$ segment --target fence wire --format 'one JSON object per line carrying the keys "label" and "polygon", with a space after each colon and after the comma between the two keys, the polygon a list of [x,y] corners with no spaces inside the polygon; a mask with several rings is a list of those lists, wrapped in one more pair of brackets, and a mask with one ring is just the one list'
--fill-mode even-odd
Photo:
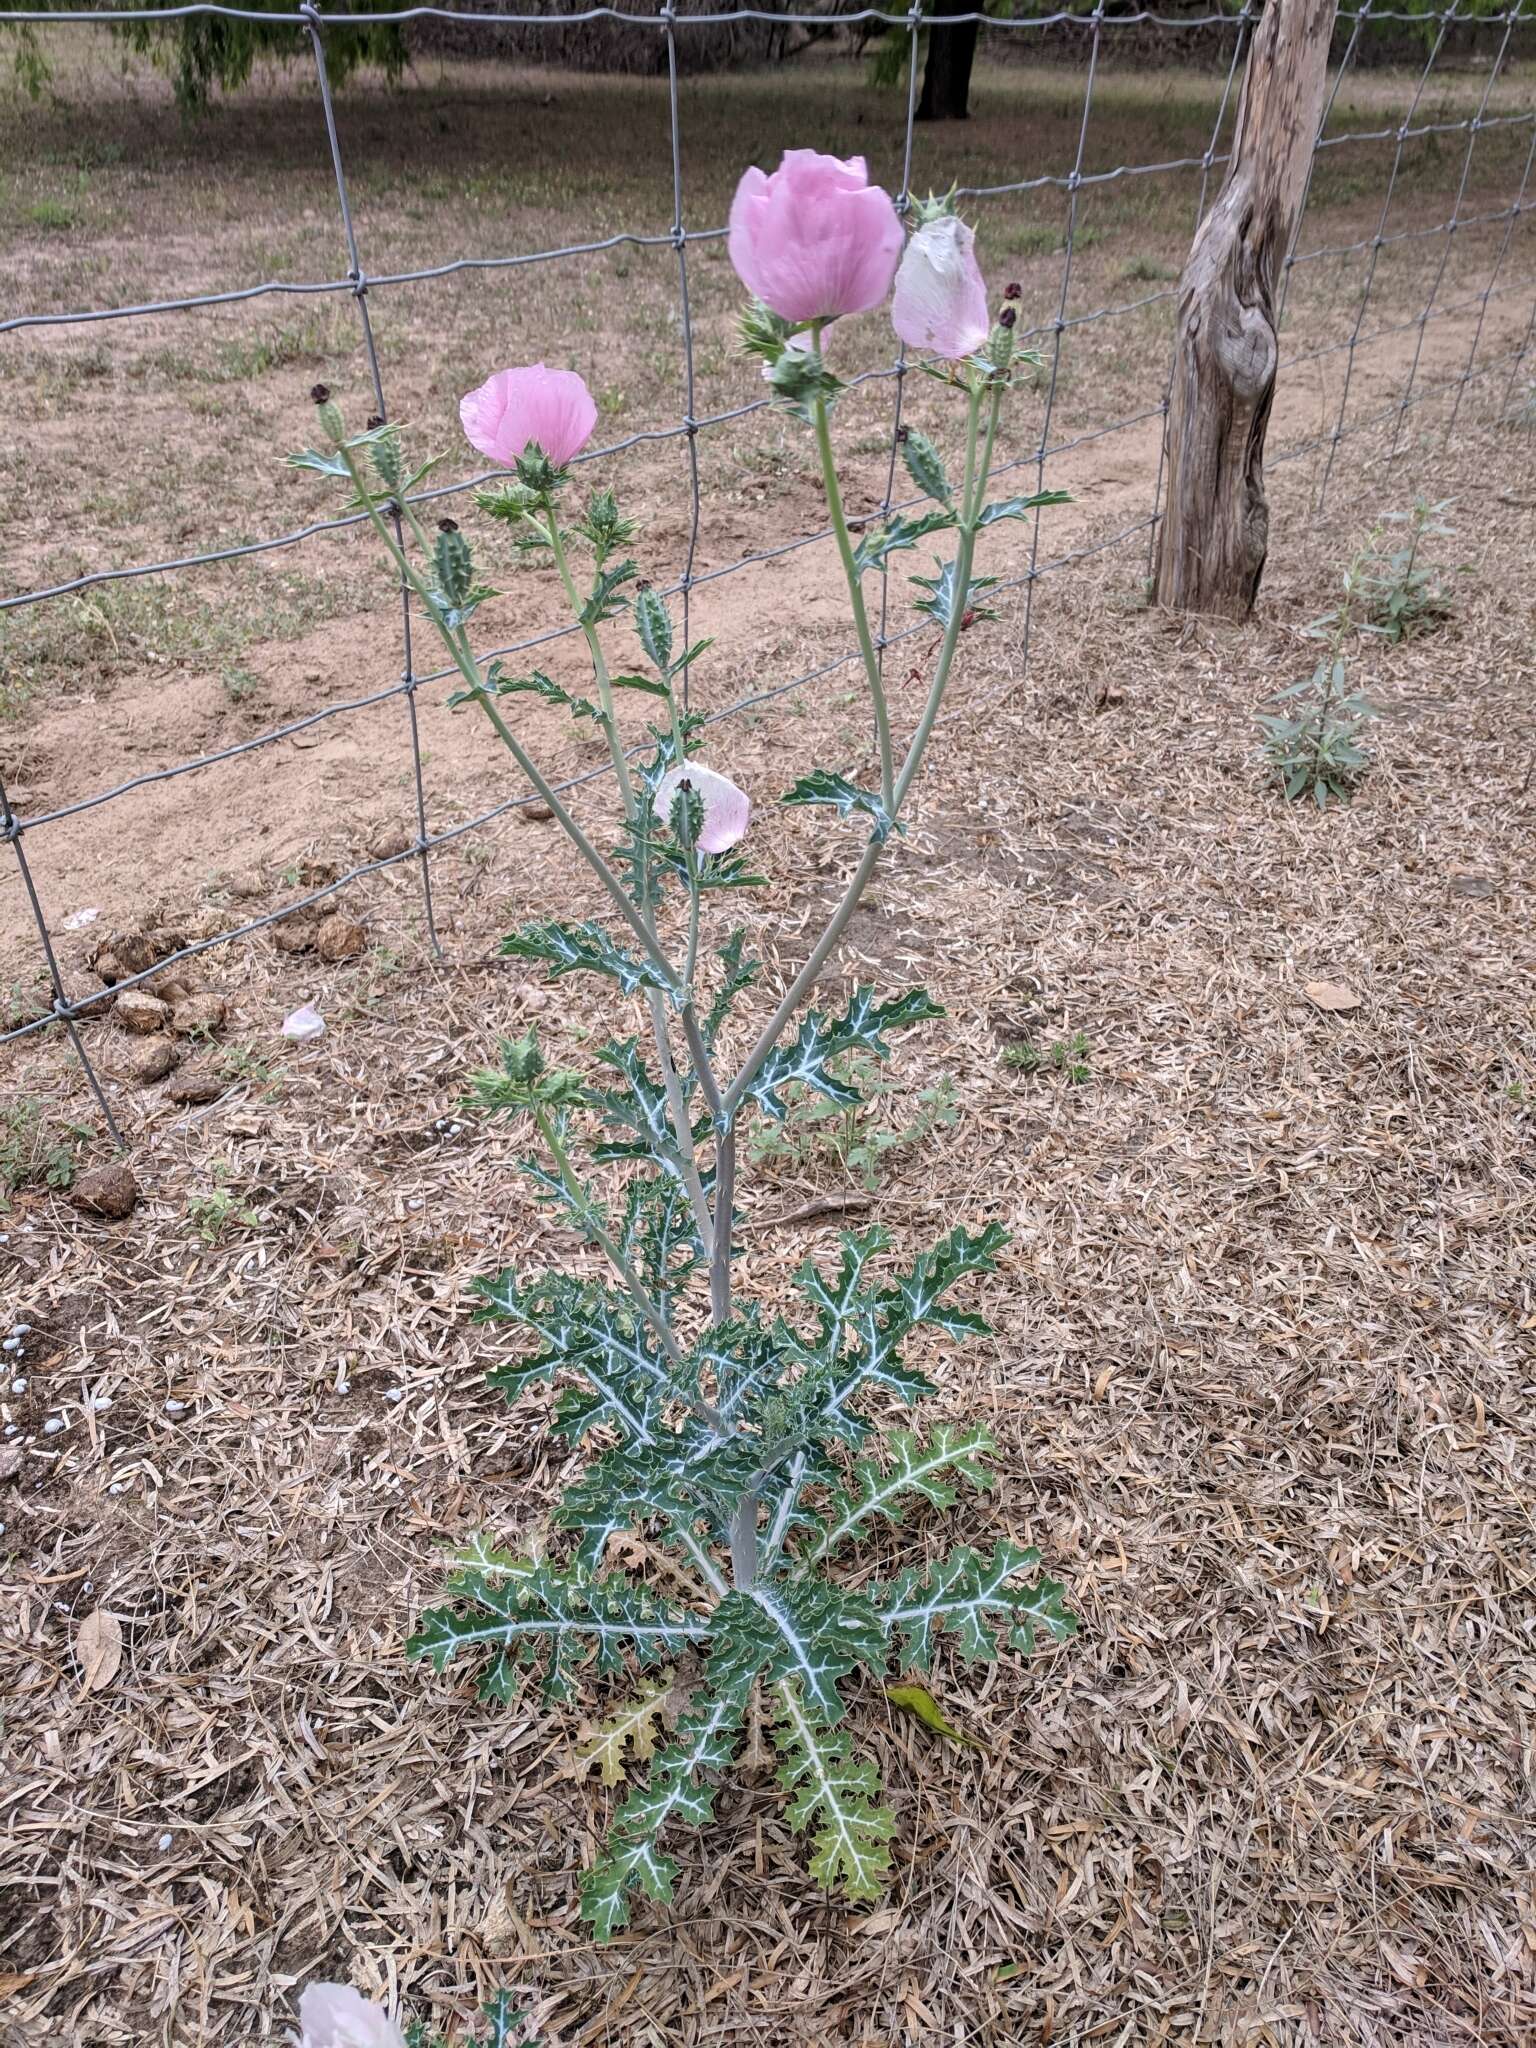
{"label": "fence wire", "polygon": [[[307,0],[285,15],[198,1],[181,7],[55,12],[0,10],[0,26],[145,25],[207,15],[291,30],[312,56],[345,264],[344,275],[310,279],[274,277],[237,289],[52,313],[18,312],[0,320],[0,334],[135,320],[276,298],[352,298],[377,416],[390,417],[370,307],[373,294],[472,273],[508,271],[626,248],[674,252],[683,411],[676,423],[639,430],[578,458],[598,462],[645,443],[683,442],[688,498],[682,561],[666,593],[680,598],[686,646],[694,590],[833,539],[828,526],[699,572],[702,499],[698,438],[768,408],[768,398],[700,415],[689,272],[690,250],[723,239],[725,227],[687,225],[681,39],[697,29],[749,21],[827,28],[830,15],[745,7],[700,14],[599,7],[556,14],[415,7],[369,16],[322,10]],[[654,30],[667,101],[671,220],[663,232],[626,231],[546,249],[456,258],[421,268],[366,270],[355,226],[326,53],[329,29],[429,20],[453,22],[459,30],[558,31],[601,20]],[[1424,26],[1426,16],[1363,4],[1337,16],[1348,35],[1321,120],[1306,189],[1333,150],[1379,146],[1391,150],[1375,234],[1288,253],[1279,304],[1282,322],[1297,268],[1334,264],[1337,293],[1359,282],[1348,338],[1282,355],[1280,376],[1341,353],[1346,359],[1332,426],[1269,454],[1270,465],[1321,454],[1320,509],[1344,438],[1391,424],[1394,453],[1413,410],[1450,395],[1449,437],[1468,386],[1506,367],[1505,408],[1536,341],[1536,302],[1517,346],[1489,359],[1481,350],[1490,303],[1532,289],[1531,276],[1505,272],[1536,164],[1536,108],[1490,115],[1491,96],[1513,57],[1518,30],[1536,25],[1536,0],[1488,15],[1459,11],[1456,1],[1430,20],[1425,57],[1401,121],[1330,135],[1330,122],[1369,25]],[[976,21],[990,34],[1018,37],[1070,27],[1085,47],[1082,104],[1071,168],[1000,184],[956,187],[961,199],[991,200],[1041,191],[1063,194],[1066,216],[1054,317],[1016,340],[1040,343],[1045,367],[1039,444],[998,471],[1030,469],[1035,489],[1044,489],[1048,465],[1074,449],[1168,416],[1173,362],[1159,378],[1159,401],[1124,418],[1052,441],[1067,333],[1177,298],[1176,286],[1074,314],[1071,304],[1083,196],[1128,180],[1200,174],[1191,227],[1198,227],[1228,159],[1220,147],[1240,91],[1242,65],[1263,0],[1244,0],[1239,10],[1162,17],[1151,9],[1109,14],[1102,1],[1091,11],[997,18],[977,13],[943,17],[946,27]],[[104,997],[69,994],[26,843],[32,836],[142,789],[274,746],[303,731],[399,698],[414,802],[416,833],[409,846],[363,862],[278,908],[180,948],[114,985],[120,992],[195,957],[308,911],[365,878],[406,862],[416,865],[428,944],[441,957],[430,856],[537,799],[523,790],[444,831],[431,831],[417,694],[455,671],[417,668],[409,588],[401,584],[399,678],[236,742],[24,816],[0,779],[0,839],[10,845],[53,997],[47,1011],[0,1034],[1,1044],[62,1024],[114,1139],[122,1137],[78,1024]],[[1176,39],[1193,31],[1232,37],[1215,123],[1203,154],[1085,171],[1100,61],[1112,40],[1136,29]],[[0,599],[0,615],[135,578],[170,575],[290,549],[363,523],[362,513],[174,558],[114,565]],[[1409,145],[1454,135],[1466,138],[1454,204],[1445,220],[1387,232]],[[1039,512],[1031,525],[1027,568],[997,587],[1024,590],[1020,670],[1027,665],[1037,583],[1145,535],[1151,567],[1166,477],[1162,437],[1149,510],[1106,537],[1043,560]],[[1459,120],[1416,119],[1455,30],[1490,32],[1495,43],[1475,114]],[[1367,327],[1384,250],[1443,237],[1423,307],[1409,319]],[[1507,207],[1464,213],[1478,138],[1495,129],[1531,129],[1518,190]],[[898,31],[906,40],[907,80],[899,213],[910,207],[923,6],[916,0],[904,14],[866,8],[836,16],[837,23]],[[1360,354],[1385,339],[1418,330],[1404,384],[1388,405],[1351,419],[1352,386]],[[1439,303],[1457,234],[1503,224],[1482,290]],[[910,360],[904,347],[894,361],[848,381],[893,384],[881,516],[917,502],[896,495],[897,453]],[[1421,377],[1425,337],[1432,324],[1476,312],[1475,328],[1459,375]],[[743,696],[707,715],[715,724],[831,677],[860,659],[853,647],[802,674]],[[887,572],[882,569],[878,653],[928,629],[925,622],[890,631]],[[413,493],[412,505],[433,505],[485,484],[495,471]],[[575,634],[575,624],[532,633],[486,653],[504,658]],[[562,793],[612,773],[607,762],[554,785]]]}

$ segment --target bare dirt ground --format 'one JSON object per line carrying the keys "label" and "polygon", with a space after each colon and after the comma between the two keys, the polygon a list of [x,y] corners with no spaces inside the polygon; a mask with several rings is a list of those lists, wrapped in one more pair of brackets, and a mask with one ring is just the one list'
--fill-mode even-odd
{"label": "bare dirt ground", "polygon": [[[713,1828],[680,1842],[680,1902],[596,1951],[577,1928],[574,1894],[610,1797],[570,1768],[580,1712],[490,1708],[404,1664],[402,1638],[436,1587],[440,1551],[481,1527],[531,1538],[565,1477],[557,1443],[483,1384],[495,1350],[464,1312],[468,1279],[498,1264],[572,1257],[512,1172],[513,1139],[458,1115],[467,1072],[529,1019],[574,1063],[596,1018],[494,954],[498,935],[531,915],[592,909],[552,825],[508,820],[434,859],[447,962],[432,960],[409,866],[346,892],[369,947],[342,964],[257,936],[194,963],[232,1015],[193,1058],[225,1091],[200,1108],[112,1080],[143,1196],[125,1224],[93,1222],[34,1186],[1,1219],[3,1541],[6,1557],[5,2048],[200,2048],[281,2037],[297,1983],[339,1974],[447,2025],[493,1985],[516,1986],[558,2043],[1187,2042],[1517,2047],[1536,2035],[1531,1538],[1536,1330],[1533,546],[1533,442],[1499,375],[1469,388],[1449,450],[1444,402],[1344,446],[1325,514],[1311,457],[1276,469],[1273,565],[1249,627],[1180,626],[1140,606],[1145,534],[1040,583],[1023,666],[1020,593],[973,633],[914,817],[827,983],[926,984],[948,1013],[900,1048],[891,1117],[948,1073],[962,1116],[889,1158],[872,1196],[827,1152],[769,1162],[748,1188],[744,1285],[772,1300],[848,1218],[880,1217],[914,1251],[955,1221],[1004,1220],[1013,1242],[983,1301],[995,1338],[922,1357],[946,1413],[991,1422],[1004,1483],[960,1514],[964,1541],[1037,1541],[1084,1622],[1050,1657],[940,1672],[943,1703],[985,1753],[941,1745],[867,1688],[855,1714],[895,1793],[901,1828],[890,1904],[849,1913],[810,1885],[766,1771],[724,1791]],[[260,570],[207,571],[207,607],[22,626],[4,766],[30,812],[389,680],[398,620],[370,557],[342,540],[305,553],[281,619]],[[232,423],[195,424],[186,378],[132,383],[133,325],[22,345],[44,362],[13,372],[12,584],[51,572],[80,465],[126,497],[73,517],[66,546],[85,566],[311,515],[271,464],[316,374],[360,376],[349,338],[211,387]],[[34,856],[49,904],[103,915],[58,943],[77,987],[97,932],[151,917],[192,935],[276,906],[411,819],[398,704],[39,831]],[[231,108],[202,140],[139,78],[96,90],[83,246],[21,235],[41,304],[243,280],[240,250],[335,269],[324,196],[285,210],[259,144],[276,102]],[[1254,764],[1254,711],[1316,658],[1304,637],[1369,524],[1421,488],[1453,500],[1447,623],[1410,645],[1360,650],[1376,762],[1353,806],[1324,815],[1277,802]],[[769,801],[801,765],[865,766],[865,712],[846,673],[719,728],[710,753],[760,799],[752,846],[774,883],[767,943],[791,958],[851,859],[844,839]],[[470,188],[488,147],[578,168],[511,219],[516,236],[605,219],[608,187],[520,120],[484,124],[428,205],[407,179],[433,121],[473,111],[470,74],[447,73],[425,100],[343,100],[404,263],[459,229],[501,232]],[[830,568],[813,549],[699,592],[710,704],[803,671],[842,647]],[[761,415],[705,450],[704,566],[819,522],[798,441]],[[1088,547],[1150,509],[1155,421],[1067,455],[1044,550]],[[451,298],[387,365],[434,442],[471,360],[524,353],[555,301],[509,316],[509,297],[468,341]],[[1060,161],[1074,81],[986,75],[981,117],[942,151],[967,183],[1019,144]],[[512,789],[477,730],[424,701],[430,816],[439,830]],[[1138,411],[1152,340],[1116,368],[1109,321],[1074,331],[1062,435]],[[723,205],[726,153],[777,136],[785,86],[712,80],[700,208]],[[678,448],[641,445],[611,465],[664,575],[682,548]],[[46,1036],[7,1048],[3,1087],[58,1127],[93,1112],[65,1048]],[[1219,82],[1126,79],[1121,120],[1168,121],[1167,155],[1212,121]],[[1298,270],[1293,315],[1308,347],[1349,332],[1359,256]],[[1084,251],[1084,305],[1155,244],[1178,257],[1171,209]],[[519,89],[559,123],[603,96],[655,123],[643,82],[539,79]],[[629,377],[628,328],[664,297],[594,281],[595,357]],[[1294,445],[1335,417],[1339,357],[1288,384],[1276,435]],[[1348,183],[1306,230],[1316,247],[1375,232],[1381,185]],[[1351,414],[1400,390],[1412,331],[1360,357]],[[1383,277],[1383,325],[1418,311],[1439,259],[1437,243]],[[542,578],[515,571],[490,630],[527,633],[555,615]],[[1007,1048],[1082,1033],[1087,1080],[1009,1066]],[[701,294],[724,404],[750,389],[727,355],[726,279]],[[1427,328],[1423,375],[1460,374],[1476,313]],[[848,410],[865,510],[880,494],[879,411]],[[676,396],[636,374],[614,437],[675,415]],[[1518,349],[1530,291],[1491,302],[1479,348]],[[277,1023],[312,997],[331,1025],[317,1046],[285,1047]],[[1496,245],[1457,236],[1455,294],[1486,284]],[[30,986],[25,922],[6,876],[5,971]],[[1415,191],[1425,217],[1454,198],[1461,160],[1447,150]],[[1038,306],[1060,261],[1024,241],[1013,257]],[[39,165],[71,141],[68,109],[33,117]],[[1359,1007],[1327,1014],[1303,994],[1314,979],[1347,984]],[[121,1629],[115,1668],[80,1632],[101,1611]],[[819,73],[820,141],[853,146]],[[1124,125],[1103,148],[1150,160],[1156,135]],[[87,1042],[110,1070],[126,1035],[92,1018]],[[1489,169],[1485,201],[1508,204],[1520,167]],[[901,1537],[935,1551],[955,1530],[935,1517]],[[100,347],[109,367],[73,380],[60,363]],[[606,830],[610,797],[594,782],[579,815]],[[875,168],[896,117],[871,101]],[[589,758],[534,725],[557,767]],[[1037,199],[991,226],[1025,237]]]}

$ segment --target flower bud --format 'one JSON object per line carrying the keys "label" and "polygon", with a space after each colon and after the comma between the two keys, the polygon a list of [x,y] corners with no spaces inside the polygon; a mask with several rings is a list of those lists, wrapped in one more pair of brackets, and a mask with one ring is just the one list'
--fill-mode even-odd
{"label": "flower bud", "polygon": [[323,406],[329,402],[331,394],[329,387],[323,383],[317,383],[312,387],[310,395],[313,402],[318,406]]}
{"label": "flower bud", "polygon": [[451,534],[456,533],[460,530],[459,523],[450,517],[445,517],[438,522],[438,532],[445,534]]}
{"label": "flower bud", "polygon": [[999,315],[999,325],[1006,329],[1011,329],[1016,325],[1017,314],[1015,308],[1010,305],[1004,307]]}
{"label": "flower bud", "polygon": [[1011,281],[1005,286],[1003,296],[1006,301],[1018,301],[1022,296],[1022,287],[1017,281]]}
{"label": "flower bud", "polygon": [[384,416],[380,414],[373,414],[368,417],[366,424],[367,431],[372,432],[382,428],[387,424]]}

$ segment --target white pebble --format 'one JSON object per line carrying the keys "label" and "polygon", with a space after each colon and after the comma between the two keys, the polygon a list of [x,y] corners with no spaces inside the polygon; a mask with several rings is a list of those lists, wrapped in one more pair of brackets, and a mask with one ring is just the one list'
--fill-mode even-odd
{"label": "white pebble", "polygon": [[24,1393],[28,1385],[28,1381],[26,1377],[19,1377],[12,1382],[12,1391],[18,1393]]}
{"label": "white pebble", "polygon": [[4,1434],[7,1436],[12,1436],[16,1434],[19,1426],[17,1424],[8,1422],[4,1426]]}
{"label": "white pebble", "polygon": [[351,1384],[348,1379],[342,1378],[335,1383],[335,1391],[341,1395],[345,1395],[349,1393],[351,1389]]}
{"label": "white pebble", "polygon": [[392,1403],[396,1403],[402,1400],[404,1396],[404,1390],[399,1388],[393,1388],[385,1391],[384,1398]]}
{"label": "white pebble", "polygon": [[164,1412],[170,1415],[179,1415],[186,1412],[188,1403],[173,1399],[167,1399],[164,1404]]}
{"label": "white pebble", "polygon": [[158,1849],[162,1852],[168,1851],[172,1846],[174,1837],[171,1832],[165,1832],[158,1839]]}
{"label": "white pebble", "polygon": [[114,1481],[109,1484],[108,1490],[110,1495],[120,1495],[124,1490],[122,1483]]}
{"label": "white pebble", "polygon": [[23,1348],[20,1336],[14,1335],[0,1342],[0,1350],[8,1352],[18,1352]]}
{"label": "white pebble", "polygon": [[113,1404],[111,1398],[103,1396],[94,1398],[92,1406],[94,1412],[101,1413],[110,1410]]}
{"label": "white pebble", "polygon": [[19,1338],[24,1336],[30,1333],[32,1326],[26,1323],[18,1323],[13,1326],[13,1335]]}
{"label": "white pebble", "polygon": [[43,1423],[43,1432],[47,1435],[57,1434],[64,1429],[65,1423],[62,1417],[50,1417]]}

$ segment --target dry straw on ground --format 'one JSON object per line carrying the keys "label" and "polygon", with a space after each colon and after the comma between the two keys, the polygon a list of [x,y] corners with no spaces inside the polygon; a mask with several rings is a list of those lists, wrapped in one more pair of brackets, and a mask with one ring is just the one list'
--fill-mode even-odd
{"label": "dry straw on ground", "polygon": [[[142,1193],[132,1218],[110,1225],[32,1190],[0,1220],[0,1296],[22,1338],[0,1386],[0,1517],[6,1524],[3,2040],[8,2048],[219,2048],[282,2037],[299,1983],[334,1974],[449,2025],[494,1985],[516,1986],[563,2048],[1058,2043],[1513,2048],[1536,2037],[1530,1419],[1536,1372],[1532,651],[1533,441],[1480,398],[1448,456],[1418,415],[1403,464],[1362,447],[1320,522],[1305,464],[1277,473],[1275,563],[1249,628],[1183,626],[1139,608],[1137,547],[1042,584],[1022,676],[1017,603],[975,631],[914,817],[830,981],[926,982],[948,1013],[900,1048],[903,1087],[953,1075],[963,1117],[890,1163],[873,1197],[823,1157],[751,1183],[743,1285],[772,1300],[847,1217],[877,1216],[915,1250],[956,1220],[1002,1219],[1014,1235],[1000,1275],[977,1290],[995,1338],[922,1356],[946,1415],[988,1419],[1002,1445],[1000,1491],[958,1511],[964,1540],[1033,1539],[1070,1588],[1084,1631],[1060,1652],[978,1673],[940,1661],[935,1689],[980,1752],[946,1746],[865,1688],[854,1714],[891,1782],[901,1827],[891,1901],[871,1914],[830,1905],[808,1881],[765,1768],[731,1782],[711,1829],[679,1840],[680,1897],[599,1952],[577,1927],[574,1895],[612,1796],[571,1771],[580,1714],[491,1708],[403,1663],[402,1636],[436,1587],[438,1552],[484,1523],[514,1542],[535,1532],[564,1475],[535,1398],[513,1413],[482,1381],[497,1346],[466,1320],[465,1282],[496,1263],[574,1255],[523,1196],[508,1136],[459,1117],[464,1078],[501,1032],[533,1019],[574,1060],[587,1013],[493,954],[498,934],[527,915],[588,906],[550,825],[513,823],[444,857],[438,875],[453,965],[432,965],[408,873],[352,893],[371,950],[333,964],[264,939],[200,963],[233,1015],[202,1061],[228,1089],[207,1105],[114,1083]],[[1316,656],[1303,637],[1369,520],[1419,482],[1455,499],[1451,621],[1423,641],[1361,655],[1378,761],[1354,807],[1324,815],[1277,802],[1255,768],[1253,711]],[[791,961],[849,863],[848,844],[768,802],[793,760],[859,771],[867,751],[857,699],[827,685],[718,734],[714,755],[762,799],[753,838],[780,913],[767,936]],[[283,899],[287,869],[323,872],[379,827],[340,782],[335,806],[274,807],[273,852],[236,880],[164,860],[155,893],[173,923]],[[775,677],[824,649],[823,590],[776,571]],[[87,1106],[61,1046],[33,1041],[10,1053],[5,1085],[75,1115]],[[1090,1078],[1016,1071],[1004,1052],[1082,1032]],[[330,1022],[317,1044],[284,1046],[281,1017],[313,996]],[[900,1546],[938,1549],[951,1525],[916,1519]],[[1317,981],[1351,989],[1352,1010],[1308,999]]]}
{"label": "dry straw on ground", "polygon": [[[1532,1248],[1532,1027],[1529,484],[1511,489],[1528,446],[1495,428],[1444,469],[1471,569],[1443,632],[1366,660],[1380,761],[1354,808],[1321,818],[1265,794],[1250,759],[1254,701],[1308,658],[1295,628],[1318,609],[1358,513],[1308,534],[1300,491],[1282,491],[1283,558],[1249,630],[1182,628],[1132,607],[1121,564],[1052,592],[1029,678],[1010,694],[1011,619],[980,630],[912,832],[858,924],[843,972],[927,980],[950,1014],[901,1055],[906,1079],[953,1073],[966,1114],[892,1169],[870,1207],[912,1246],[957,1217],[1005,1219],[1014,1245],[986,1294],[995,1340],[931,1359],[948,1413],[989,1418],[1003,1446],[1001,1495],[963,1511],[967,1537],[1036,1539],[1082,1610],[1082,1638],[1047,1660],[940,1678],[946,1708],[988,1753],[952,1750],[866,1695],[857,1711],[893,1782],[902,1826],[896,1893],[874,1916],[829,1907],[806,1881],[764,1773],[722,1796],[718,1825],[684,1846],[681,1903],[597,1953],[576,1929],[573,1892],[608,1799],[568,1774],[576,1718],[483,1707],[403,1666],[401,1633],[433,1589],[433,1551],[485,1522],[515,1539],[534,1530],[561,1477],[550,1441],[481,1383],[492,1347],[465,1322],[464,1282],[498,1260],[566,1255],[518,1191],[503,1135],[455,1123],[465,1069],[523,1017],[578,1053],[570,1009],[498,962],[434,972],[412,935],[409,889],[381,884],[364,906],[385,952],[323,976],[330,1035],[283,1054],[272,1028],[315,971],[262,946],[226,974],[242,1033],[275,1063],[209,1109],[144,1113],[135,1161],[145,1198],[127,1225],[81,1223],[60,1198],[29,1198],[8,1218],[11,1316],[31,1324],[4,1499],[16,1567],[7,1632],[12,2041],[222,2043],[261,2037],[300,1980],[326,1970],[449,2012],[502,1981],[525,1988],[560,2042],[1224,2041],[1517,2044],[1536,2024],[1530,1884]],[[574,899],[549,826],[512,828],[450,885],[463,939]],[[837,1217],[794,1212],[860,1190],[829,1168],[755,1187],[744,1280],[772,1297],[800,1256],[831,1248]],[[763,809],[757,845],[784,889],[789,951],[847,859],[794,818]],[[219,1161],[260,1222],[204,1247],[187,1218]],[[1011,1073],[1002,1048],[1084,1032],[1089,1082]],[[738,734],[731,767],[766,793],[783,733]],[[797,751],[837,746],[840,714],[817,702],[790,733]],[[1317,978],[1355,989],[1359,1009],[1330,1015],[1303,995]]]}

